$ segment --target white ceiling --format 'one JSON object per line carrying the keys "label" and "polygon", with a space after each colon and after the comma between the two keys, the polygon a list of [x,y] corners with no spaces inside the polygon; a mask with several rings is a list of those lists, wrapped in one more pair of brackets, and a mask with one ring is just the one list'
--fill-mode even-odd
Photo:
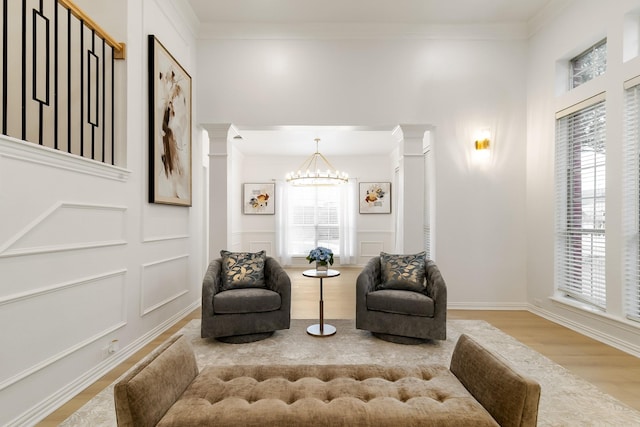
{"label": "white ceiling", "polygon": [[[387,23],[417,25],[459,25],[516,23],[527,24],[560,0],[320,0],[187,0],[201,24],[283,25],[313,23],[327,23],[336,24],[359,23],[366,24]],[[349,155],[366,152],[373,154],[386,154],[395,147],[395,139],[391,134],[392,129],[368,129],[344,127],[320,127],[299,126],[295,127],[259,128],[245,127],[238,129],[243,140],[233,140],[240,151],[254,154],[309,155],[315,148],[314,138],[321,138],[320,151],[326,155]]]}
{"label": "white ceiling", "polygon": [[264,129],[241,129],[242,140],[234,140],[236,147],[242,152],[246,152],[255,155],[274,155],[307,156],[313,153],[316,147],[315,139],[319,137],[318,147],[319,151],[326,156],[337,155],[360,155],[364,153],[372,155],[384,155],[392,151],[397,144],[397,140],[392,134],[392,128],[384,129],[362,128],[343,126],[288,126],[283,127]]}

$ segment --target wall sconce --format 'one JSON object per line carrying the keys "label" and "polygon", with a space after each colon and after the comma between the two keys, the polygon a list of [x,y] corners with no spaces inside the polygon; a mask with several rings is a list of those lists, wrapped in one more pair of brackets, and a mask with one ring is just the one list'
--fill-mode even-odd
{"label": "wall sconce", "polygon": [[478,150],[488,150],[490,147],[490,131],[487,129],[485,129],[480,131],[476,140],[475,141],[475,149]]}

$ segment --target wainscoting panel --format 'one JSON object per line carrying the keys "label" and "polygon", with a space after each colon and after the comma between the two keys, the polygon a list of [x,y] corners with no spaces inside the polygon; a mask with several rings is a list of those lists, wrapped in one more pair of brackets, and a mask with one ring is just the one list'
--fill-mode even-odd
{"label": "wainscoting panel", "polygon": [[[371,257],[379,255],[381,251],[392,252],[394,236],[393,231],[383,230],[360,230],[357,235],[358,243],[358,252],[356,255],[356,265],[364,265]],[[265,250],[269,256],[277,257],[276,253],[277,231],[247,230],[235,232],[232,235],[234,245],[232,250],[239,251],[248,251],[255,252],[261,250]],[[295,256],[291,263],[298,265]],[[305,264],[308,262],[302,257]],[[239,240],[241,245],[236,245]]]}
{"label": "wainscoting panel", "polygon": [[126,207],[121,206],[63,202],[57,202],[26,227],[0,246],[0,257],[40,254],[44,253],[120,245],[126,244],[125,233],[125,219]]}
{"label": "wainscoting panel", "polygon": [[189,236],[189,209],[187,208],[156,204],[150,204],[145,201],[143,209],[144,213],[140,219],[141,241],[145,243],[181,239],[187,239]]}
{"label": "wainscoting panel", "polygon": [[140,306],[140,315],[144,316],[175,300],[188,292],[189,278],[189,255],[186,254],[142,265],[141,295]]}
{"label": "wainscoting panel", "polygon": [[[11,343],[11,351],[0,351],[0,391],[105,336],[126,324],[125,315],[125,288],[126,270],[122,269],[55,285],[19,294],[5,296],[0,299],[0,324],[4,325],[0,332],[0,342]],[[13,354],[21,357],[9,357]]]}
{"label": "wainscoting panel", "polygon": [[266,251],[267,256],[276,257],[276,243],[277,235],[276,231],[271,230],[267,231],[254,229],[245,230],[245,231],[234,233],[238,235],[240,243],[240,247],[239,251],[247,251],[256,252],[262,250]]}
{"label": "wainscoting panel", "polygon": [[384,251],[384,242],[380,241],[360,241],[360,257],[366,257],[370,258],[379,255],[381,251]]}
{"label": "wainscoting panel", "polygon": [[[236,252],[242,251],[243,246],[242,243],[243,234],[240,232],[233,232],[231,235],[231,245],[229,249],[228,250]],[[213,254],[212,258],[217,258],[221,254],[217,253]]]}
{"label": "wainscoting panel", "polygon": [[252,252],[257,252],[263,250],[272,257],[274,253],[275,253],[273,247],[272,242],[268,241],[253,241],[249,243],[249,251]]}

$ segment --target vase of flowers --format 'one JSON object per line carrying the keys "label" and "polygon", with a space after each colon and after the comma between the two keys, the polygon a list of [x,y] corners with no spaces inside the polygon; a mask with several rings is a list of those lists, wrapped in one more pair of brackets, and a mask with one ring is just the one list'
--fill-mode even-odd
{"label": "vase of flowers", "polygon": [[320,271],[324,272],[328,271],[328,266],[333,264],[334,260],[333,257],[333,253],[330,249],[323,247],[318,247],[311,250],[306,258],[310,262],[308,263],[315,262],[316,264],[316,271]]}

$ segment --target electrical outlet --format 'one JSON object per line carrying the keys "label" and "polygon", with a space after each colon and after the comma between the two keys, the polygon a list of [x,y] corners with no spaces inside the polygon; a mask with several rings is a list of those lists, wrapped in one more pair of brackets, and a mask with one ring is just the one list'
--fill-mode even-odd
{"label": "electrical outlet", "polygon": [[116,353],[119,349],[119,342],[116,338],[109,343],[109,344],[107,348],[107,351],[109,355]]}
{"label": "electrical outlet", "polygon": [[107,346],[102,347],[102,355],[103,359],[107,359],[110,355],[109,350],[109,344],[105,345]]}
{"label": "electrical outlet", "polygon": [[542,300],[539,298],[534,298],[534,300],[533,301],[535,306],[541,307],[542,305]]}

